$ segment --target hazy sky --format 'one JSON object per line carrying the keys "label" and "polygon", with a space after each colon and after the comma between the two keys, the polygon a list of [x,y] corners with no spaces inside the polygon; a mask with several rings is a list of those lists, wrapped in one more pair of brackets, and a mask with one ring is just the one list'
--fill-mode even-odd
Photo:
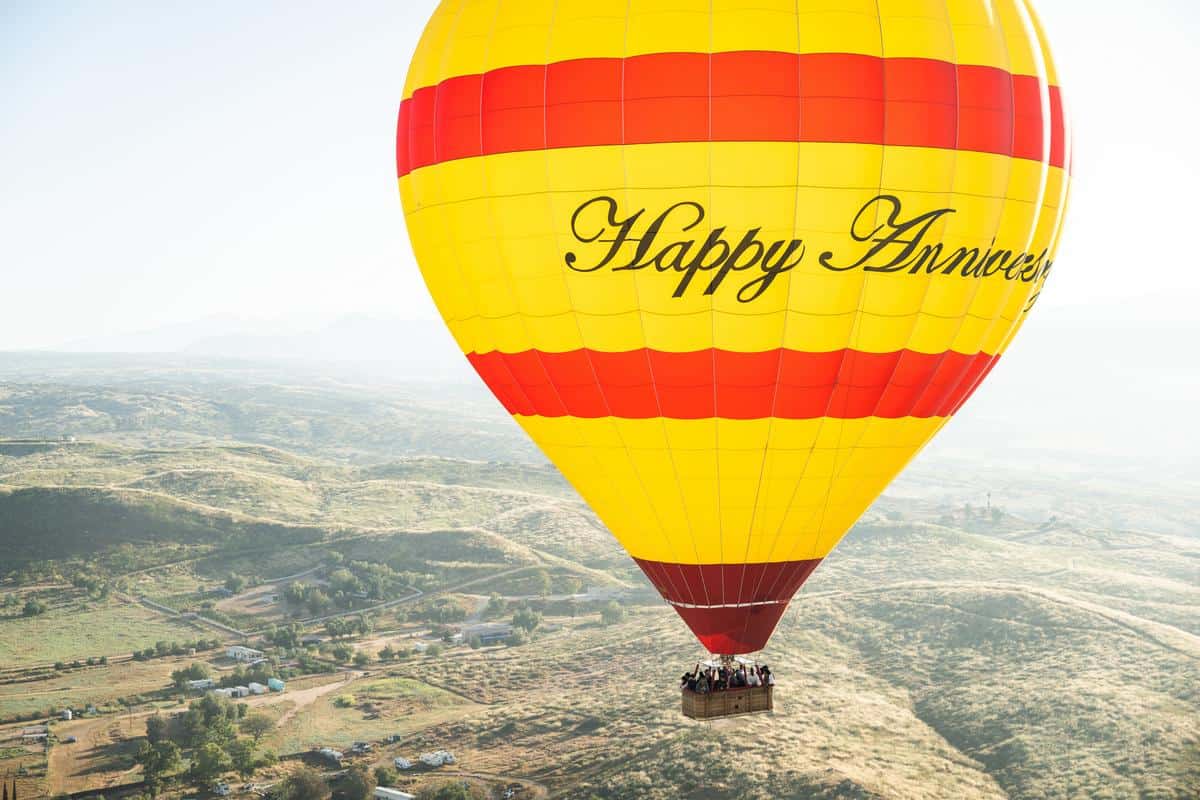
{"label": "hazy sky", "polygon": [[[302,313],[368,312],[423,319],[435,315],[408,250],[394,177],[394,121],[408,59],[435,0],[327,3],[13,2],[0,3],[0,180],[0,350],[36,347],[223,314],[266,318]],[[1200,280],[1190,239],[1196,225],[1192,191],[1200,182],[1194,81],[1200,12],[1194,0],[1038,0],[1074,114],[1078,152],[1073,207],[1057,269],[1037,313],[1135,320],[1195,319]]]}

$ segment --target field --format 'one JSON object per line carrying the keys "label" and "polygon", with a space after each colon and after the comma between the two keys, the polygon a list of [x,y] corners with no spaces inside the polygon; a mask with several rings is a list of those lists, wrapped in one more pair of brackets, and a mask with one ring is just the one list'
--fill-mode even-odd
{"label": "field", "polygon": [[[593,515],[485,397],[461,386],[354,387],[242,365],[173,368],[104,362],[90,368],[29,356],[0,365],[0,594],[0,679],[0,719],[92,703],[102,714],[53,728],[84,731],[92,745],[16,754],[0,740],[0,771],[28,762],[23,798],[122,783],[136,776],[128,758],[142,732],[121,701],[176,707],[168,673],[194,661],[205,661],[219,679],[234,668],[216,653],[116,662],[134,649],[210,636],[269,648],[259,634],[285,622],[318,639],[306,652],[330,673],[289,678],[287,692],[246,701],[276,722],[263,745],[284,755],[372,740],[371,766],[445,747],[459,759],[452,771],[495,787],[519,783],[526,795],[584,799],[883,798],[1191,798],[1200,778],[1200,480],[1051,452],[985,461],[962,446],[927,452],[893,485],[803,588],[762,656],[780,678],[773,715],[696,725],[678,714],[677,675],[703,655],[676,615],[661,603]],[[476,649],[443,641],[458,625],[509,617],[524,602],[544,612],[530,643]],[[604,625],[596,603],[567,597],[588,587],[619,592],[624,619]],[[138,597],[238,625],[247,635],[181,620],[137,602]],[[319,612],[280,598],[293,583],[321,589],[331,604]],[[364,582],[371,567],[387,577],[384,587],[333,588],[352,564]],[[370,622],[365,633],[330,628],[330,618]],[[70,668],[71,661],[101,656],[114,663]],[[38,616],[21,615],[31,597],[46,605]],[[435,656],[411,651],[416,641],[443,649]],[[405,654],[381,661],[384,646]]]}
{"label": "field", "polygon": [[4,634],[0,639],[0,665],[7,669],[94,657],[123,655],[148,647],[162,640],[173,641],[192,640],[203,634],[203,630],[188,624],[173,621],[134,603],[115,598],[93,601],[69,591],[51,591],[52,598],[47,613],[28,619],[17,613],[0,621]]}

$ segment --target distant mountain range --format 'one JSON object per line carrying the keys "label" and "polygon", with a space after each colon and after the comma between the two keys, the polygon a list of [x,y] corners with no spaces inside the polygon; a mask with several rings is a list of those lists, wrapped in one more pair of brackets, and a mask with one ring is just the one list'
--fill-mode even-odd
{"label": "distant mountain range", "polygon": [[[1196,439],[1199,432],[1193,414],[1200,378],[1193,343],[1200,340],[1200,326],[1196,322],[1074,318],[1048,312],[1034,315],[989,378],[937,442],[937,448],[988,448],[998,453],[1059,450],[1076,453],[1092,453],[1161,466],[1177,465],[1193,473],[1200,465],[1200,455],[1181,444]],[[441,322],[361,314],[337,316],[292,316],[267,321],[220,316],[123,335],[73,341],[55,350],[77,353],[154,353],[190,357],[317,365],[348,378],[372,381],[420,380],[474,383],[478,380]]]}
{"label": "distant mountain range", "polygon": [[253,361],[287,361],[369,367],[393,378],[465,381],[474,375],[443,323],[429,320],[407,320],[388,316],[348,315],[333,317],[312,315],[266,320],[245,319],[232,316],[218,316],[131,333],[72,341],[56,350],[83,353],[156,353],[242,359]]}

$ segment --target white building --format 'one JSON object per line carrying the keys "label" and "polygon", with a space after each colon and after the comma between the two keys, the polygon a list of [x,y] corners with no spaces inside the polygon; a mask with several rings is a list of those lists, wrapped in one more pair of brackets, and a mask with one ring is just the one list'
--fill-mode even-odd
{"label": "white building", "polygon": [[241,662],[248,662],[263,658],[266,655],[261,651],[251,648],[238,645],[227,647],[226,654],[228,657]]}
{"label": "white building", "polygon": [[416,796],[412,794],[390,787],[377,786],[374,790],[373,797],[377,800],[416,800]]}
{"label": "white building", "polygon": [[250,682],[248,685],[249,692],[255,695],[261,695],[267,693],[268,687],[262,684],[255,682]]}
{"label": "white building", "polygon": [[414,766],[413,762],[403,757],[396,757],[393,761],[395,767],[400,770],[408,770],[413,768]]}
{"label": "white building", "polygon": [[189,689],[196,691],[201,691],[211,689],[215,687],[215,683],[213,679],[207,677],[206,679],[190,680],[188,682]]}
{"label": "white building", "polygon": [[212,693],[216,695],[231,698],[235,696],[233,688],[218,688],[212,690]]}
{"label": "white building", "polygon": [[242,698],[249,696],[251,692],[250,688],[246,686],[237,686],[233,688],[233,697]]}

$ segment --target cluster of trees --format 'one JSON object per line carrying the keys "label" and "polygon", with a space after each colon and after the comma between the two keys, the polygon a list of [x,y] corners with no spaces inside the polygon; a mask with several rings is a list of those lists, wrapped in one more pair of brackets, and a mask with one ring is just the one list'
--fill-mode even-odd
{"label": "cluster of trees", "polygon": [[192,663],[190,666],[171,672],[171,678],[176,688],[183,689],[187,687],[189,681],[198,680],[203,680],[211,677],[211,672],[207,665],[202,663]]}
{"label": "cluster of trees", "polygon": [[620,622],[624,619],[626,614],[625,609],[614,600],[608,602],[601,610],[601,623],[606,626],[616,624]]}
{"label": "cluster of trees", "polygon": [[69,663],[59,661],[54,664],[55,671],[62,671],[69,668],[76,669],[86,666],[108,665],[108,656],[101,656],[99,657],[88,657],[85,661],[75,660]]}
{"label": "cluster of trees", "polygon": [[381,662],[390,662],[396,660],[405,660],[411,656],[411,649],[407,648],[395,648],[390,645],[386,645],[378,652],[378,657]]}
{"label": "cluster of trees", "polygon": [[417,796],[419,800],[486,800],[488,795],[479,787],[460,781],[452,781],[424,789]]}
{"label": "cluster of trees", "polygon": [[335,639],[359,635],[368,635],[373,629],[373,621],[363,614],[356,617],[342,617],[326,620],[324,627],[326,634]]}
{"label": "cluster of trees", "polygon": [[169,642],[161,640],[157,642],[153,648],[147,648],[133,654],[134,660],[143,661],[161,657],[185,655],[192,651],[198,652],[212,650],[220,647],[220,639],[199,639],[194,641],[184,642]]}
{"label": "cluster of trees", "polygon": [[291,582],[284,590],[283,596],[288,605],[294,608],[305,608],[314,616],[330,611],[333,607],[333,599],[319,586],[306,584],[300,581]]}
{"label": "cluster of trees", "polygon": [[240,594],[251,582],[244,576],[232,572],[224,581],[224,588],[234,594]]}
{"label": "cluster of trees", "polygon": [[404,574],[398,572],[385,564],[360,561],[344,562],[344,557],[337,553],[332,553],[331,560],[335,566],[328,574],[326,586],[311,585],[298,581],[290,583],[284,590],[283,595],[290,607],[307,609],[312,615],[320,615],[336,609],[351,610],[362,605],[393,599],[409,587]]}
{"label": "cluster of trees", "polygon": [[43,602],[35,598],[30,598],[25,603],[22,610],[22,616],[27,617],[33,617],[43,614],[48,610],[48,606]]}
{"label": "cluster of trees", "polygon": [[71,584],[77,588],[85,590],[92,599],[106,599],[111,593],[111,586],[106,580],[90,572],[76,572],[70,579]]}
{"label": "cluster of trees", "polygon": [[262,635],[265,641],[277,647],[292,649],[300,647],[300,641],[302,634],[300,625],[292,624],[283,626],[270,626]]}
{"label": "cluster of trees", "polygon": [[531,635],[541,623],[543,618],[541,613],[525,605],[517,609],[512,618],[512,624],[515,629],[522,630]]}
{"label": "cluster of trees", "polygon": [[[167,782],[176,777],[182,767],[184,751],[190,751],[190,764],[186,777],[201,787],[207,785],[226,772],[233,770],[244,778],[249,778],[259,768],[276,763],[276,757],[272,752],[259,750],[260,739],[275,726],[270,719],[261,715],[247,715],[247,706],[213,694],[209,694],[192,703],[176,724],[159,714],[149,717],[146,723],[147,738],[138,751],[136,760],[142,767],[147,787],[152,797],[156,796]],[[239,737],[239,729],[248,734],[250,738]]]}
{"label": "cluster of trees", "polygon": [[400,623],[411,622],[424,622],[443,625],[464,620],[467,616],[467,609],[454,599],[447,597],[441,597],[424,601],[399,610],[396,615],[397,619]]}

